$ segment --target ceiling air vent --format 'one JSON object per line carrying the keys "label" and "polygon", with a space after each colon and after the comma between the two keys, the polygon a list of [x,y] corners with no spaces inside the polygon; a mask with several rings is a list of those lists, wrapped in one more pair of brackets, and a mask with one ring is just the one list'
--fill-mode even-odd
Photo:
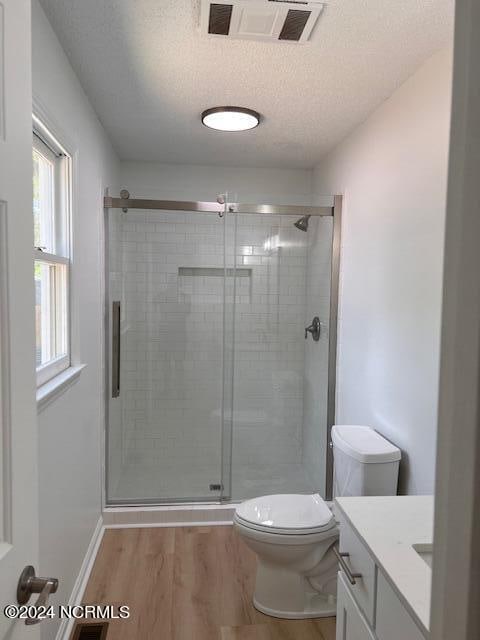
{"label": "ceiling air vent", "polygon": [[201,22],[200,27],[203,35],[214,37],[224,37],[248,40],[271,41],[297,43],[304,43],[308,40],[324,6],[321,2],[274,0],[231,0],[225,3],[208,0],[201,0]]}
{"label": "ceiling air vent", "polygon": [[311,14],[309,11],[299,10],[295,10],[289,9],[281,31],[279,35],[279,39],[282,40],[299,41],[305,28]]}
{"label": "ceiling air vent", "polygon": [[233,6],[225,4],[212,4],[210,6],[209,14],[208,33],[211,34],[228,36],[229,32],[230,24],[232,14]]}

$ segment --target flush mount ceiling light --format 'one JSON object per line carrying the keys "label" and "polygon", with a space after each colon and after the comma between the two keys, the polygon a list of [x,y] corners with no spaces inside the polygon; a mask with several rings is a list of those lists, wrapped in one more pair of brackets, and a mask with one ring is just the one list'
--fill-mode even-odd
{"label": "flush mount ceiling light", "polygon": [[249,130],[257,127],[260,121],[260,114],[253,110],[247,108],[230,106],[224,106],[207,109],[203,112],[201,118],[204,125],[209,128],[221,131],[232,132]]}

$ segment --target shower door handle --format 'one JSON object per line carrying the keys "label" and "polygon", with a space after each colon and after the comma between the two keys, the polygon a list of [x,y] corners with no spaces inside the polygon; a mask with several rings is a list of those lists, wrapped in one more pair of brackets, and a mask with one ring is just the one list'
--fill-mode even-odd
{"label": "shower door handle", "polygon": [[113,301],[112,306],[112,397],[115,398],[119,397],[120,393],[120,316],[121,309],[120,305],[120,301]]}

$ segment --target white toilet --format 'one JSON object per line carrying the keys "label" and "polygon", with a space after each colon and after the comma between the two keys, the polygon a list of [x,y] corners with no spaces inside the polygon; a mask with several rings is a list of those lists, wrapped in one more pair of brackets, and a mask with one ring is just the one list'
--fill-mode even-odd
{"label": "white toilet", "polygon": [[[336,585],[338,566],[332,547],[338,539],[338,527],[331,509],[319,495],[283,494],[264,496],[246,501],[237,507],[234,519],[234,527],[245,542],[258,556],[254,606],[260,611],[270,616],[293,619],[331,616],[336,614]],[[368,426],[337,426],[332,427],[332,438],[334,453],[334,496],[395,495],[397,490],[398,471],[401,451]]]}

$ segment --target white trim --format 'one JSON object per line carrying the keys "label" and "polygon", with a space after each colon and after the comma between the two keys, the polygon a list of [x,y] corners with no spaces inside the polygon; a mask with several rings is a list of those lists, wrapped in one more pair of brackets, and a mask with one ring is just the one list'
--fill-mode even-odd
{"label": "white trim", "polygon": [[[39,129],[41,133],[48,132],[48,136],[53,139],[58,148],[68,155],[73,156],[77,149],[76,145],[66,132],[51,118],[49,111],[36,96],[32,96],[32,118],[35,128]],[[58,142],[61,139],[63,143]]]}
{"label": "white trim", "polygon": [[77,365],[71,366],[38,388],[36,396],[37,404],[37,411],[40,412],[47,406],[56,399],[78,380],[82,371],[86,366],[86,364]]}
{"label": "white trim", "polygon": [[68,370],[70,366],[70,358],[68,354],[64,354],[51,360],[42,365],[38,366],[36,371],[37,389],[42,387],[52,380],[54,380],[66,370]]}
{"label": "white trim", "polygon": [[193,527],[229,526],[233,525],[233,519],[229,520],[219,521],[196,521],[166,522],[162,523],[158,522],[135,523],[123,524],[106,524],[104,529],[118,529],[141,528],[170,528]]}
{"label": "white trim", "polygon": [[[83,561],[78,575],[74,585],[69,600],[67,604],[72,606],[81,604],[82,599],[103,537],[105,529],[101,516],[98,520]],[[56,635],[56,640],[69,640],[75,620],[64,618],[61,622]]]}
{"label": "white trim", "polygon": [[69,321],[68,326],[68,339],[71,368],[77,367],[74,363],[78,363],[82,361],[80,345],[79,326],[79,303],[75,278],[75,255],[74,228],[77,217],[79,196],[78,191],[79,154],[77,142],[58,123],[55,117],[51,116],[50,111],[37,96],[32,96],[32,119],[34,128],[42,133],[47,132],[49,136],[63,153],[69,158],[68,166],[69,176],[68,174],[69,193],[65,194],[68,199],[69,214],[66,232],[66,240],[68,247],[69,262],[68,275],[68,285],[69,289],[68,304]]}
{"label": "white trim", "polygon": [[12,473],[11,450],[12,435],[11,430],[11,412],[10,347],[10,320],[8,312],[9,307],[8,274],[8,250],[7,205],[6,201],[0,201],[0,446],[0,560],[9,550],[13,539],[12,524]]}
{"label": "white trim", "polygon": [[66,266],[70,265],[70,259],[59,255],[49,253],[36,248],[33,248],[33,257],[35,261],[44,262],[50,264],[58,264]]}
{"label": "white trim", "polygon": [[227,510],[233,508],[244,501],[239,500],[226,503],[212,502],[187,502],[183,503],[179,502],[161,505],[110,505],[103,510],[103,513],[134,512],[148,512],[183,511],[200,511]]}
{"label": "white trim", "polygon": [[479,208],[480,124],[480,77],[478,73],[478,61],[480,57],[480,3],[476,0],[456,1],[452,117],[445,243],[444,282],[436,478],[435,522],[432,581],[431,640],[470,640],[480,637],[480,545],[480,395],[480,254],[479,250],[480,226]]}
{"label": "white trim", "polygon": [[171,505],[156,507],[144,507],[106,508],[103,513],[104,525],[109,528],[149,526],[165,526],[169,527],[182,526],[207,526],[232,524],[236,506],[233,502],[228,504],[217,504],[211,505],[205,504]]}
{"label": "white trim", "polygon": [[[35,263],[64,267],[65,271],[61,269],[49,270],[47,277],[49,285],[44,293],[42,289],[42,312],[48,310],[49,319],[44,328],[42,321],[42,350],[45,345],[49,355],[61,353],[62,355],[37,367],[37,387],[40,387],[69,367],[71,363],[71,313],[70,272],[72,209],[71,205],[72,177],[71,166],[72,158],[39,118],[33,112],[33,149],[47,159],[54,166],[54,192],[50,213],[53,236],[44,248],[33,247],[33,256]],[[56,154],[53,148],[59,149]],[[43,140],[38,136],[43,134]],[[51,143],[48,147],[46,141]]]}
{"label": "white trim", "polygon": [[70,155],[66,149],[59,141],[54,134],[50,131],[50,127],[44,123],[44,119],[36,115],[35,111],[38,111],[36,103],[33,99],[33,109],[32,118],[34,123],[33,132],[45,147],[49,149],[53,153],[57,155],[63,154]]}

